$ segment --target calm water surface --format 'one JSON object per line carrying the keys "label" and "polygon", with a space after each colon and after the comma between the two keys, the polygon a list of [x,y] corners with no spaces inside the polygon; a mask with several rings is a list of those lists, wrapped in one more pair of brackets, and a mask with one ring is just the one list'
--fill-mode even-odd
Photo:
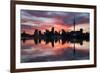
{"label": "calm water surface", "polygon": [[40,43],[37,44],[33,41],[35,40],[30,39],[30,40],[21,41],[21,62],[23,63],[27,62],[25,63],[30,62],[40,62],[55,61],[62,61],[77,60],[84,60],[89,59],[89,42],[83,41],[83,43],[79,44],[81,43],[75,43],[67,42],[63,43],[61,40],[53,43],[46,43],[46,42],[42,40]]}

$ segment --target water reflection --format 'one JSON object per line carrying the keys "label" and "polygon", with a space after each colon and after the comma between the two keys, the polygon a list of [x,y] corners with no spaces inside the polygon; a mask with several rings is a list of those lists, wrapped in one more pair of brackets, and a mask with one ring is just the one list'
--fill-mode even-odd
{"label": "water reflection", "polygon": [[79,40],[73,39],[72,41],[68,40],[62,40],[64,39],[50,41],[33,39],[24,39],[22,40],[21,41],[21,62],[40,62],[55,61],[60,61],[75,60],[84,60],[89,59],[89,41],[83,40],[81,40],[77,39]]}

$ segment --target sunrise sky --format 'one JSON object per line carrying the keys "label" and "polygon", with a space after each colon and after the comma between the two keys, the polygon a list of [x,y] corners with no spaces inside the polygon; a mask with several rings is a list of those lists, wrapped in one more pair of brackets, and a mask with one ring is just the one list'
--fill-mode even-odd
{"label": "sunrise sky", "polygon": [[61,29],[64,29],[66,31],[73,31],[74,27],[73,29],[73,21],[75,17],[75,23],[76,21],[75,28],[76,32],[78,29],[79,31],[81,27],[83,30],[83,32],[89,32],[89,17],[90,17],[89,13],[81,12],[82,13],[76,12],[69,12],[53,11],[45,11],[29,10],[21,10],[21,32],[25,31],[26,33],[33,34],[35,29],[41,30],[41,32],[45,32],[46,29],[51,30],[52,27],[54,27],[56,31],[61,31]]}

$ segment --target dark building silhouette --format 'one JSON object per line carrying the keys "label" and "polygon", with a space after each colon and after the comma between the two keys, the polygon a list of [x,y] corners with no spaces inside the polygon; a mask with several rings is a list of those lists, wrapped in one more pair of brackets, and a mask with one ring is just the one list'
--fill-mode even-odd
{"label": "dark building silhouette", "polygon": [[39,32],[38,29],[35,29],[34,34],[35,37],[38,37],[39,36]]}

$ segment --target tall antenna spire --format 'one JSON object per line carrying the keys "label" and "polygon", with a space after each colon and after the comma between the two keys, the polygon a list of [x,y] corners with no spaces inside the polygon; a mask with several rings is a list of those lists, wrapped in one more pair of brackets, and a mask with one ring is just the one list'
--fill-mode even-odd
{"label": "tall antenna spire", "polygon": [[74,23],[73,21],[74,28],[74,32],[75,30],[75,23],[76,25],[75,19],[75,15],[74,17]]}

